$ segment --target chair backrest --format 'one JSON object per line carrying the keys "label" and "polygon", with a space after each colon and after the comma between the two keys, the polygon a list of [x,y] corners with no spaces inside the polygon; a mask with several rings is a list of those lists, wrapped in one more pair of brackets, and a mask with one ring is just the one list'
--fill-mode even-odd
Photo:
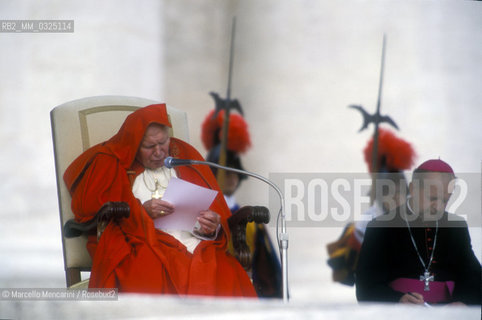
{"label": "chair backrest", "polygon": [[[54,108],[50,114],[53,140],[61,229],[62,230],[65,222],[74,217],[71,208],[71,198],[62,177],[66,169],[74,159],[91,146],[109,139],[118,131],[128,114],[139,108],[159,102],[142,98],[119,96],[99,96],[85,98],[65,103]],[[92,261],[86,249],[87,236],[66,239],[62,232],[62,241],[67,284],[69,286],[80,280],[80,271],[90,271]],[[168,105],[167,109],[172,125],[170,135],[181,139],[189,142],[187,119],[186,113]],[[68,273],[73,270],[79,273],[73,281]]]}

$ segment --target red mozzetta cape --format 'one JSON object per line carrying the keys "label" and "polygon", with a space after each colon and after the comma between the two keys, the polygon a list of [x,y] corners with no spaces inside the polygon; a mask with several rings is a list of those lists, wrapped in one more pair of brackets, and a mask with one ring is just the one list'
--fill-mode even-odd
{"label": "red mozzetta cape", "polygon": [[[72,196],[72,209],[78,222],[84,222],[92,219],[103,204],[109,201],[124,201],[130,205],[130,217],[117,224],[109,223],[98,242],[94,236],[89,239],[88,248],[93,260],[91,276],[89,286],[93,288],[118,288],[120,292],[160,293],[187,295],[236,296],[257,296],[246,272],[232,255],[226,254],[227,240],[229,233],[227,222],[230,212],[220,191],[210,209],[220,214],[223,230],[214,241],[202,241],[192,254],[175,238],[155,228],[153,222],[138,199],[134,197],[131,188],[132,180],[145,169],[134,159],[147,126],[152,123],[169,124],[165,105],[153,105],[138,110],[128,116],[118,133],[109,140],[87,150],[72,163],[64,174],[64,180]],[[206,187],[219,190],[215,178],[208,167],[202,166],[190,167],[186,166],[177,168],[179,178]],[[175,157],[202,160],[202,156],[190,145],[178,139],[171,138],[170,147],[170,155]]]}

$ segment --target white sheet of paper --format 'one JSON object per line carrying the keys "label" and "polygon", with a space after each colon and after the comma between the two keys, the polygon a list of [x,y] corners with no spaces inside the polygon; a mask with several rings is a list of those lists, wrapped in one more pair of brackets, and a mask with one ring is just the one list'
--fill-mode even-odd
{"label": "white sheet of paper", "polygon": [[174,177],[170,179],[167,189],[161,199],[174,205],[175,211],[171,214],[154,220],[155,227],[159,229],[170,230],[181,230],[192,231],[200,211],[209,209],[216,196],[218,191],[202,187],[186,181]]}

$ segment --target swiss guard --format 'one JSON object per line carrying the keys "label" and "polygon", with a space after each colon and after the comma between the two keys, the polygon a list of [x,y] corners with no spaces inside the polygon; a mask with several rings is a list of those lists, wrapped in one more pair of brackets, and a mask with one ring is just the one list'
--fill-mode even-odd
{"label": "swiss guard", "polygon": [[[264,225],[251,222],[246,225],[246,241],[250,249],[252,257],[252,265],[248,272],[252,278],[253,284],[259,297],[272,298],[282,298],[282,290],[281,267],[275,248]],[[250,137],[247,124],[244,119],[238,101],[233,100],[239,113],[229,113],[227,139],[225,146],[224,165],[235,169],[244,170],[240,155],[246,152],[251,145]],[[208,113],[202,125],[201,137],[204,147],[209,151],[206,157],[207,161],[220,164],[221,155],[223,151],[222,144],[222,129],[225,122],[225,110],[216,109]],[[226,171],[220,186],[228,206],[234,215],[240,207],[235,197],[235,193],[242,182],[248,176],[232,172]],[[220,98],[211,93],[215,100],[217,105],[221,104]],[[217,168],[212,168],[214,175],[219,177]]]}
{"label": "swiss guard", "polygon": [[[373,181],[377,178],[389,179],[395,183],[396,191],[389,194],[383,194],[383,191],[377,193],[373,185],[370,194],[372,201],[372,206],[362,215],[371,217],[373,218],[391,210],[391,206],[397,206],[406,202],[407,184],[403,171],[409,169],[413,166],[416,155],[412,145],[408,142],[398,137],[390,131],[385,129],[379,128],[378,137],[378,154],[376,158],[378,172],[374,173],[372,169],[374,142],[373,136],[368,142],[363,151],[365,161]],[[360,250],[366,228],[369,221],[364,220],[348,223],[338,240],[327,245],[327,250],[329,255],[328,264],[332,269],[332,280],[346,285],[353,286],[355,282],[355,271]]]}

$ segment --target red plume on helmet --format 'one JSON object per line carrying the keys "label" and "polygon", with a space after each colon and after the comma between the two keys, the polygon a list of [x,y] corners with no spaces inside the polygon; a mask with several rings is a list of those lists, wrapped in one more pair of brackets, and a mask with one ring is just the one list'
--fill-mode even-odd
{"label": "red plume on helmet", "polygon": [[[407,170],[413,166],[416,155],[415,151],[410,143],[398,137],[390,131],[381,128],[379,129],[378,148],[378,158],[377,167],[379,171],[384,171],[393,172]],[[372,172],[371,168],[373,151],[373,136],[369,141],[364,149],[364,158],[370,172]]]}
{"label": "red plume on helmet", "polygon": [[[244,119],[241,115],[230,113],[229,120],[227,150],[237,153],[243,153],[251,146],[251,142],[248,130],[248,126]],[[205,148],[209,150],[219,144],[221,140],[222,129],[224,118],[224,110],[221,110],[215,119],[213,116],[215,111],[213,109],[206,117],[202,125],[201,139]]]}

